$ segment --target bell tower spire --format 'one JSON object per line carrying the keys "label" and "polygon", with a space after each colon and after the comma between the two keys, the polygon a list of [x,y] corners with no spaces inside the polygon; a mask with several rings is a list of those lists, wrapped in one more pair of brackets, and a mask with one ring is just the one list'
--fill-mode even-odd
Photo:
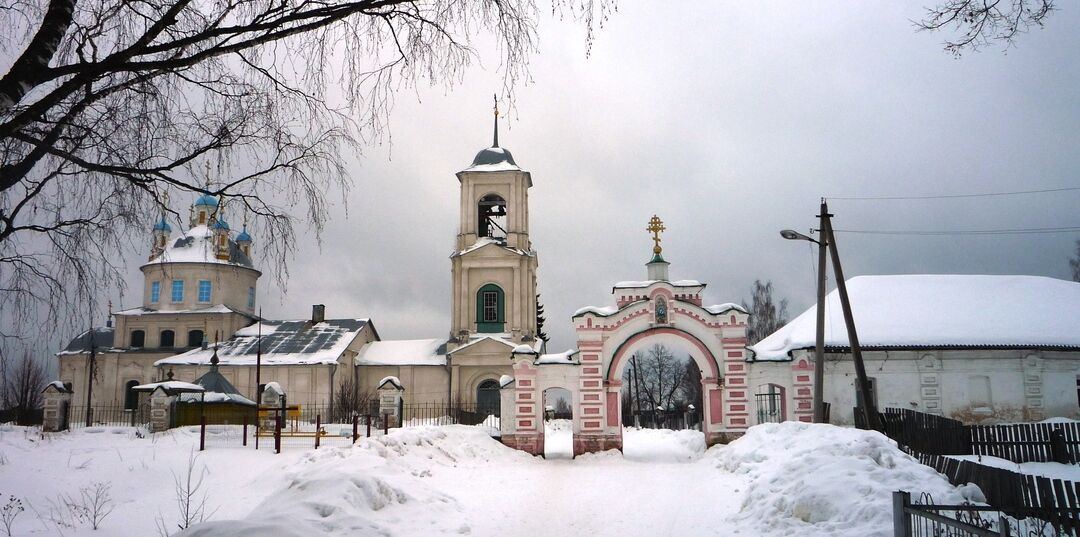
{"label": "bell tower spire", "polygon": [[493,94],[494,106],[494,128],[493,143],[492,147],[499,147],[498,132],[498,120],[499,114],[498,101],[497,94]]}

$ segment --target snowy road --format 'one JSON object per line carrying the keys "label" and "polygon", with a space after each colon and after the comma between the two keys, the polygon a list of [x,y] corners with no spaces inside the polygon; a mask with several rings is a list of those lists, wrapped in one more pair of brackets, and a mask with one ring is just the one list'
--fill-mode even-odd
{"label": "snowy road", "polygon": [[[506,448],[478,428],[461,426],[408,428],[392,431],[388,437],[361,440],[355,447],[287,451],[281,455],[247,449],[210,449],[198,456],[197,467],[205,476],[209,521],[178,534],[184,536],[276,537],[370,535],[403,536],[456,535],[493,536],[546,536],[589,535],[650,536],[761,535],[766,536],[891,535],[890,491],[900,488],[929,491],[942,500],[961,501],[960,495],[942,477],[903,454],[879,434],[834,427],[787,423],[757,427],[734,444],[705,451],[701,434],[691,431],[625,431],[625,454],[610,452],[571,459],[539,458]],[[185,429],[141,439],[125,428],[67,433],[40,438],[23,428],[0,428],[0,494],[20,497],[29,508],[15,521],[15,535],[119,536],[160,534],[156,526],[160,518],[175,533],[177,513],[173,476],[182,473],[197,437]],[[78,520],[66,525],[54,515],[60,494],[78,497],[80,488],[99,482],[110,483],[114,510],[95,532]],[[568,449],[569,428],[560,425],[547,437],[551,456]]]}

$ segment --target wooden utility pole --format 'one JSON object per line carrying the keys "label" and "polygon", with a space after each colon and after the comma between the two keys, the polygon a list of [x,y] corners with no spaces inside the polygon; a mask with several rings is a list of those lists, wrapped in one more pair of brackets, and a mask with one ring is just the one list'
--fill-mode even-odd
{"label": "wooden utility pole", "polygon": [[829,214],[826,201],[822,197],[819,216],[819,249],[817,279],[816,339],[815,348],[815,367],[813,395],[813,422],[818,423],[825,423],[825,417],[823,397],[824,363],[824,333],[825,311],[826,281],[826,250],[829,244],[824,231]]}
{"label": "wooden utility pole", "polygon": [[869,380],[866,374],[855,325],[834,235],[831,224],[831,217],[824,212],[824,221],[823,232],[828,243],[838,292],[842,307],[850,346],[856,371],[859,392],[862,396],[863,403],[862,410],[865,415],[867,427],[871,430],[882,430],[875,402],[871,393]]}
{"label": "wooden utility pole", "polygon": [[89,428],[92,424],[92,387],[95,374],[96,356],[96,342],[94,337],[93,318],[91,314],[90,321],[90,327],[88,333],[90,348],[90,352],[88,360],[87,397],[85,416],[85,426]]}

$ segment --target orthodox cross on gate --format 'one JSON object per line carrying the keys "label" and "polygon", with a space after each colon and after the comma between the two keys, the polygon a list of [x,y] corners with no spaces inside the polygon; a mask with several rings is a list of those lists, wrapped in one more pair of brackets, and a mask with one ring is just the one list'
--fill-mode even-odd
{"label": "orthodox cross on gate", "polygon": [[654,254],[659,255],[662,251],[660,244],[661,240],[660,233],[666,230],[660,218],[655,214],[650,220],[646,230],[652,233],[652,239],[654,242],[654,249],[653,247]]}

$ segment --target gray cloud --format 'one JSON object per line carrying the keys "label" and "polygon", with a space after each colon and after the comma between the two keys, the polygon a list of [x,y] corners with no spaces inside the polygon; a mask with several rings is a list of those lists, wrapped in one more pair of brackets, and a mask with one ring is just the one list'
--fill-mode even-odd
{"label": "gray cloud", "polygon": [[[1067,4],[1051,17],[1047,28],[1026,34],[1007,55],[992,49],[956,60],[941,50],[942,35],[916,33],[910,21],[921,16],[918,4],[840,2],[828,4],[709,3],[662,10],[646,3],[623,4],[599,35],[588,59],[581,26],[545,18],[540,22],[541,53],[532,64],[532,83],[520,88],[500,140],[533,175],[530,231],[540,259],[539,286],[546,306],[552,351],[575,345],[568,317],[579,306],[608,304],[613,281],[644,278],[651,245],[643,228],[654,212],[668,223],[664,244],[673,277],[705,280],[708,302],[741,301],[754,278],[771,279],[796,313],[813,301],[812,252],[804,245],[780,240],[778,229],[813,227],[819,196],[932,194],[999,191],[1076,186],[1080,161],[1080,107],[1075,94],[1080,82],[1078,15]],[[457,224],[458,184],[455,176],[490,139],[490,96],[501,80],[490,66],[470,70],[455,88],[423,88],[400,94],[391,119],[392,141],[349,159],[355,188],[334,207],[321,249],[309,243],[300,244],[285,297],[264,281],[262,303],[270,317],[305,317],[311,303],[327,303],[329,316],[371,317],[385,338],[437,337],[449,331],[449,256]],[[917,272],[1041,274],[1065,279],[1074,236],[884,237],[844,234],[838,237],[847,275]],[[833,202],[837,229],[968,229],[1080,225],[1075,209],[1080,192],[1055,195],[925,202]],[[489,64],[496,57],[481,49]]]}

